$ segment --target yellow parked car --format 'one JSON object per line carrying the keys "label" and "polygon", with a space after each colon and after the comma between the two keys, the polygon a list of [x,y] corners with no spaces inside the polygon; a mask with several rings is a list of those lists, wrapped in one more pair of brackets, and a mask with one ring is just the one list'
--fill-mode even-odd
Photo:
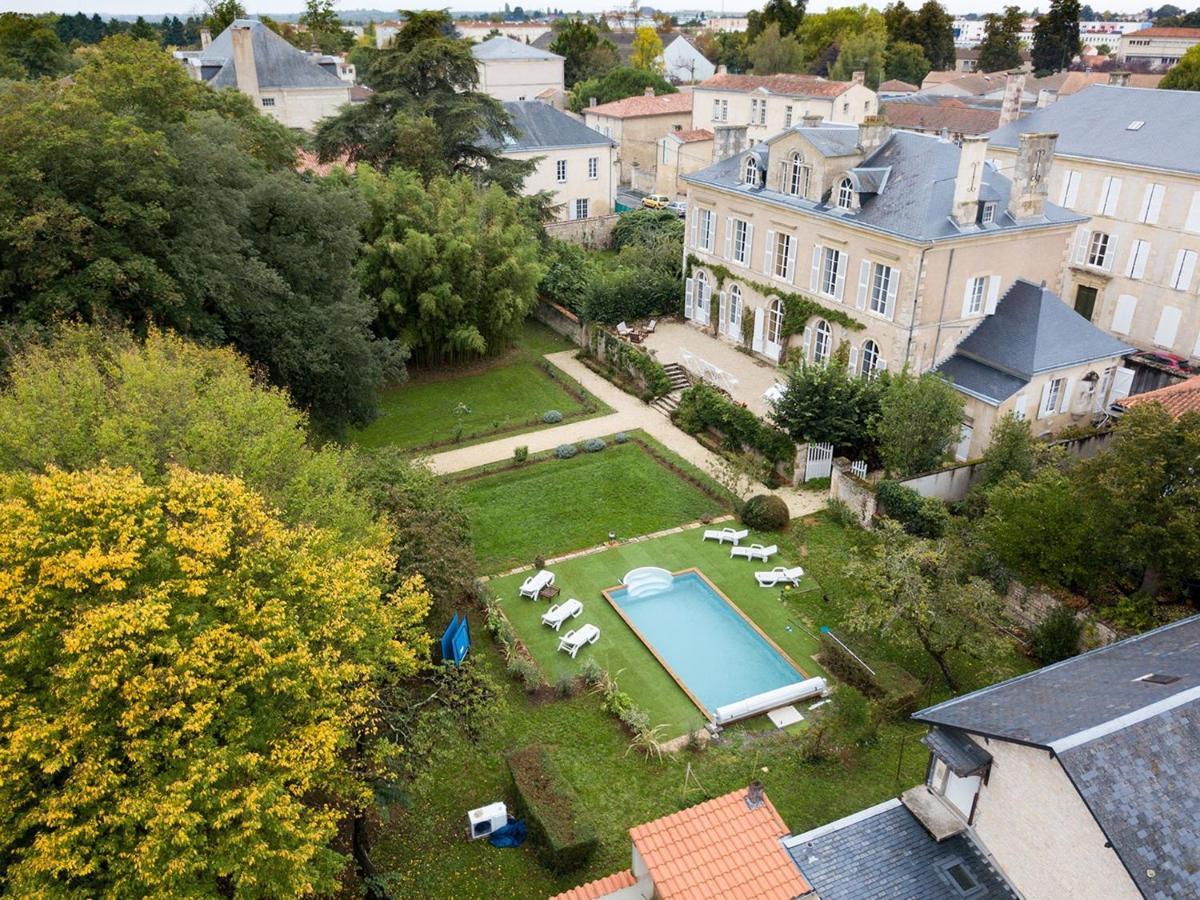
{"label": "yellow parked car", "polygon": [[670,202],[670,198],[662,194],[651,194],[643,198],[642,205],[644,208],[657,209],[662,209],[667,207]]}

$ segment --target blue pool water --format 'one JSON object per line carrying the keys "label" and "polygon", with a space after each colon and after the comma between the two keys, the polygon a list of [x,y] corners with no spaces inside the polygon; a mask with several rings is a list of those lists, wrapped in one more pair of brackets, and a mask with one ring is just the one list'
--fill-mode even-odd
{"label": "blue pool water", "polygon": [[626,587],[609,591],[609,596],[675,674],[711,713],[724,705],[803,680],[805,676],[766,641],[696,572],[676,574],[666,591],[642,597],[631,597]]}

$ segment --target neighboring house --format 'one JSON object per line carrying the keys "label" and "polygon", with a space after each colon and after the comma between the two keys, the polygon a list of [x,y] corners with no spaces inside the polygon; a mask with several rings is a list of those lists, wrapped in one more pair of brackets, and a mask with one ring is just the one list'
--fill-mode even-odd
{"label": "neighboring house", "polygon": [[455,23],[455,28],[459,37],[480,42],[486,42],[493,31],[497,31],[500,35],[525,44],[531,44],[539,38],[552,32],[549,23],[519,22],[484,22],[463,20]]}
{"label": "neighboring house", "polygon": [[234,88],[249,96],[260,111],[291,128],[309,130],[320,120],[337,113],[340,108],[351,101],[351,84],[339,77],[337,57],[308,53],[298,49],[256,19],[237,19],[200,51],[177,51],[175,57],[185,64],[190,76],[215,88]]}
{"label": "neighboring house", "polygon": [[993,131],[999,126],[1001,114],[1000,106],[979,107],[969,105],[955,98],[945,97],[929,103],[927,98],[914,98],[911,103],[903,99],[889,101],[882,105],[881,112],[891,126],[901,130],[937,135],[944,131],[953,141],[960,142],[965,135],[980,135]]}
{"label": "neighboring house", "polygon": [[673,132],[660,139],[657,144],[658,160],[655,171],[654,192],[674,196],[686,195],[687,187],[681,176],[707,168],[713,162],[714,133],[705,129],[694,129],[685,131]]}
{"label": "neighboring house", "polygon": [[[1029,421],[1034,435],[1045,435],[1085,421],[1107,408],[1110,402],[1127,394],[1134,378],[1132,370],[1122,368],[1122,358],[1135,349],[1100,330],[1061,302],[1060,298],[1047,289],[1019,278],[998,300],[993,313],[985,317],[956,347],[953,354],[936,368],[966,397],[963,423],[955,455],[960,461],[979,457],[986,448],[994,423],[1007,414]],[[969,292],[962,300],[964,308],[976,301]]]}
{"label": "neighboring house", "polygon": [[478,65],[479,90],[502,102],[514,100],[533,100],[548,92],[561,96],[564,90],[564,58],[505,36],[498,36],[471,47],[471,51]]}
{"label": "neighboring house", "polygon": [[[955,71],[962,73],[973,73],[978,71],[978,62],[981,50],[977,47],[955,49]],[[1017,70],[1026,73],[1032,72],[1032,58],[1030,50],[1022,49],[1020,53],[1021,64]]]}
{"label": "neighboring house", "polygon": [[933,727],[924,740],[932,752],[927,784],[905,793],[905,801],[932,830],[965,832],[986,849],[997,868],[1027,900],[1059,900],[1066,897],[1147,898],[1154,900],[1200,896],[1200,781],[1194,774],[1200,744],[1200,617],[1192,617],[1084,654],[918,712],[914,718]]}
{"label": "neighboring house", "polygon": [[686,35],[678,34],[672,39],[664,40],[663,62],[664,76],[669,80],[679,83],[690,83],[703,81],[716,74],[716,66],[700,52]]}
{"label": "neighboring house", "polygon": [[374,24],[376,49],[385,49],[398,32],[404,27],[404,22],[395,20],[390,20]]}
{"label": "neighboring house", "polygon": [[522,191],[526,196],[545,192],[551,196],[559,220],[585,219],[613,213],[616,184],[616,153],[614,141],[591,129],[570,115],[543,102],[529,100],[504,102],[503,107],[511,118],[516,134],[496,149],[503,157],[537,161],[536,169],[525,180]]}
{"label": "neighboring house", "polygon": [[1200,43],[1200,28],[1153,27],[1132,32],[1121,37],[1117,55],[1118,63],[1139,63],[1158,70],[1165,70],[1176,64],[1187,50]]}
{"label": "neighboring house", "polygon": [[855,72],[855,80],[848,82],[829,81],[816,76],[783,74],[766,76],[719,74],[694,87],[692,127],[711,130],[728,125],[748,127],[747,136],[751,141],[762,140],[798,124],[807,117],[818,117],[826,122],[856,124],[876,114],[878,109],[878,95],[863,84],[861,72]]}
{"label": "neighboring house", "polygon": [[915,93],[920,90],[919,86],[915,85],[896,79],[890,79],[883,82],[879,85],[878,92],[881,96],[886,95],[899,95]]}
{"label": "neighboring house", "polygon": [[647,88],[645,94],[584,109],[584,121],[587,126],[614,140],[619,148],[621,184],[631,184],[636,173],[646,180],[643,185],[641,177],[633,187],[649,189],[655,175],[660,139],[671,133],[691,129],[693,94],[684,92],[655,96],[653,88]]}
{"label": "neighboring house", "polygon": [[[685,282],[685,315],[737,345],[749,337],[749,349],[770,361],[781,361],[788,350],[818,364],[828,361],[842,340],[849,343],[851,368],[865,376],[885,368],[926,371],[950,355],[959,341],[994,310],[1000,288],[1023,276],[1057,286],[1070,236],[1085,218],[1046,202],[1046,179],[1054,165],[1054,135],[1029,135],[1022,145],[1022,165],[1009,177],[986,164],[987,139],[967,138],[962,146],[932,136],[893,131],[879,118],[858,126],[802,125],[728,157],[708,168],[687,176],[689,217],[685,253],[696,258]],[[813,317],[799,335],[786,331],[783,294],[804,295],[830,311],[831,318]],[[837,322],[848,315],[861,329]]]}
{"label": "neighboring house", "polygon": [[924,80],[921,94],[981,101],[1002,101],[1015,76],[1021,79],[1021,101],[1024,106],[1045,106],[1059,97],[1069,96],[1095,84],[1155,88],[1164,76],[1144,73],[1112,72],[1061,72],[1039,78],[1031,75],[1010,76],[1007,72],[985,74],[960,75],[951,79],[939,80],[933,78],[934,72]]}
{"label": "neighboring house", "polygon": [[1093,86],[994,132],[989,155],[1007,173],[1013,166],[1019,138],[1023,133],[1051,131],[1058,134],[1057,163],[1049,174],[1050,197],[1059,205],[1092,218],[1078,226],[1063,277],[1063,299],[1099,327],[1143,349],[1160,349],[1200,361],[1200,306],[1196,268],[1200,253],[1200,141],[1195,125],[1200,119],[1200,93]]}
{"label": "neighboring house", "polygon": [[1160,404],[1176,419],[1188,412],[1200,413],[1200,375],[1171,385],[1120,399],[1117,404],[1123,411],[1137,406],[1152,403]]}
{"label": "neighboring house", "polygon": [[550,900],[650,900],[689,900],[701,897],[719,897],[725,900],[787,900],[812,894],[813,889],[781,844],[789,830],[757,782],[748,789],[735,791],[631,829],[632,868],[556,895]]}
{"label": "neighboring house", "polygon": [[718,15],[704,18],[704,30],[710,32],[728,31],[733,32],[744,32],[748,30],[748,16],[734,16]]}

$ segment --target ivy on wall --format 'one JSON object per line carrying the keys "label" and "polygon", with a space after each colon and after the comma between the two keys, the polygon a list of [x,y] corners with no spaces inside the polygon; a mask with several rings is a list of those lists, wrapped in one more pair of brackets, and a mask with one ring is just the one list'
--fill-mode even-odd
{"label": "ivy on wall", "polygon": [[694,268],[700,266],[711,272],[716,280],[716,290],[721,290],[726,280],[734,280],[753,288],[765,297],[778,297],[784,306],[783,334],[785,338],[801,333],[810,319],[818,316],[858,332],[865,328],[864,324],[842,311],[829,308],[823,304],[803,294],[783,291],[775,286],[759,282],[735,274],[720,264],[704,264],[694,255],[689,253],[686,258],[684,278],[690,277]]}

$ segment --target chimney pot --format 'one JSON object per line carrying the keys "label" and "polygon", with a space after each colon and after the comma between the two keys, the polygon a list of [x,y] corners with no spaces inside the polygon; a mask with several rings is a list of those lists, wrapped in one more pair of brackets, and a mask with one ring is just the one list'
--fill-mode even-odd
{"label": "chimney pot", "polygon": [[987,135],[964,135],[960,149],[959,162],[954,184],[952,217],[959,226],[969,226],[976,223],[988,141]]}
{"label": "chimney pot", "polygon": [[764,802],[764,795],[763,786],[760,781],[754,780],[748,786],[745,801],[748,809],[753,810],[763,806]]}
{"label": "chimney pot", "polygon": [[206,27],[200,28],[200,42],[202,50],[207,50],[211,43],[212,38],[210,29]]}
{"label": "chimney pot", "polygon": [[1019,221],[1043,216],[1047,198],[1049,181],[1058,134],[1054,133],[1042,133],[1028,132],[1019,135],[1019,143],[1008,207],[1011,216]]}
{"label": "chimney pot", "polygon": [[717,66],[716,75],[721,76],[727,75],[728,73],[726,64],[721,64]]}
{"label": "chimney pot", "polygon": [[892,133],[885,117],[878,115],[865,117],[859,125],[859,145],[864,152],[868,154],[886,142]]}
{"label": "chimney pot", "polygon": [[589,98],[589,107],[596,107],[598,104],[598,100],[594,95]]}
{"label": "chimney pot", "polygon": [[819,127],[823,121],[823,117],[817,114],[807,113],[801,117],[801,122],[803,127]]}
{"label": "chimney pot", "polygon": [[1038,94],[1037,105],[1037,109],[1043,109],[1053,104],[1056,100],[1057,94],[1051,90],[1045,89],[1041,89]]}
{"label": "chimney pot", "polygon": [[1025,82],[1025,74],[1017,72],[1009,72],[1006,77],[1005,89],[999,121],[1001,127],[1020,118],[1021,104]]}
{"label": "chimney pot", "polygon": [[1114,86],[1125,87],[1129,87],[1131,73],[1126,70],[1115,70],[1109,73],[1108,84]]}

